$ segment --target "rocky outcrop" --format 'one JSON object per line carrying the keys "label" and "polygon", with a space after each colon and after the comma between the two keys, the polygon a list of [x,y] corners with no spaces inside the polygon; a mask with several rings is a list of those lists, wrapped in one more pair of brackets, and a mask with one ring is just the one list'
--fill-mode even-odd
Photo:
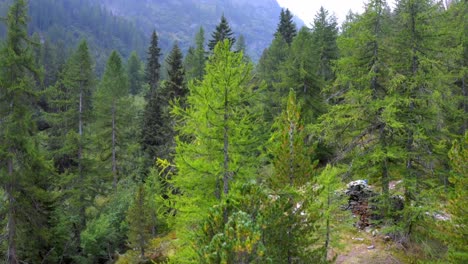
{"label": "rocky outcrop", "polygon": [[[363,229],[371,224],[370,220],[378,220],[382,219],[379,208],[378,203],[380,195],[379,193],[374,191],[372,187],[368,184],[366,180],[359,180],[348,183],[345,193],[348,197],[348,203],[345,209],[350,210],[354,216],[358,218],[356,225],[358,228]],[[390,196],[390,201],[391,203],[390,208],[392,212],[401,211],[404,207],[404,200],[402,196],[398,195]]]}

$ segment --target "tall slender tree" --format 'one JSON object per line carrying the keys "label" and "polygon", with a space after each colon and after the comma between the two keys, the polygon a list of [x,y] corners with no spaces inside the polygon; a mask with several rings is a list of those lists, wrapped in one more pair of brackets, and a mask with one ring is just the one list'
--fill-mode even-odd
{"label": "tall slender tree", "polygon": [[159,59],[161,55],[161,50],[158,43],[158,37],[156,31],[153,31],[151,38],[151,42],[148,50],[147,65],[146,63],[145,74],[146,82],[149,84],[150,88],[148,96],[149,97],[154,93],[155,93],[158,87],[160,79],[160,70],[161,66],[159,62]]}
{"label": "tall slender tree", "polygon": [[6,222],[5,229],[6,233],[1,243],[6,243],[5,250],[2,254],[6,263],[13,264],[28,262],[29,263],[39,263],[44,260],[40,256],[47,253],[43,250],[48,244],[46,237],[47,219],[50,203],[50,196],[45,192],[48,186],[50,170],[41,152],[36,135],[36,123],[34,119],[35,109],[38,99],[34,86],[34,79],[38,77],[39,73],[31,53],[31,42],[27,33],[27,3],[23,0],[16,0],[11,5],[6,20],[7,36],[0,53],[1,66],[0,75],[0,183],[6,198],[3,203]]}
{"label": "tall slender tree", "polygon": [[110,169],[112,177],[112,185],[115,190],[119,179],[120,166],[119,163],[121,153],[119,151],[123,149],[123,142],[120,140],[122,136],[121,130],[125,124],[125,117],[126,101],[128,94],[128,80],[122,62],[121,58],[116,51],[113,51],[109,57],[104,75],[96,93],[96,109],[98,117],[96,124],[99,130],[99,144],[101,144],[101,158],[104,162],[110,160]]}

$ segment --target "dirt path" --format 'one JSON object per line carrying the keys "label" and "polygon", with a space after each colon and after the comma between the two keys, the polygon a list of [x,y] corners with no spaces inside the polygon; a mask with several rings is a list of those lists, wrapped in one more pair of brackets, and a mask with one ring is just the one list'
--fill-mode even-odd
{"label": "dirt path", "polygon": [[365,232],[359,232],[357,237],[352,237],[343,243],[346,243],[345,248],[338,255],[336,259],[336,264],[400,264],[404,263],[394,257],[388,245],[383,241],[382,237],[377,236],[373,237],[372,235]]}

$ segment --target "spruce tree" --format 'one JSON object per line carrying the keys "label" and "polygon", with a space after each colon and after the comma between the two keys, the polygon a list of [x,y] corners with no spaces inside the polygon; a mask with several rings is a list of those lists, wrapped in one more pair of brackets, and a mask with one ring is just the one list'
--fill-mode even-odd
{"label": "spruce tree", "polygon": [[166,61],[168,66],[168,80],[165,89],[167,93],[168,98],[170,101],[177,100],[183,105],[185,105],[185,99],[188,93],[188,89],[186,85],[185,78],[185,71],[183,65],[183,55],[180,49],[175,43]]}
{"label": "spruce tree", "polygon": [[145,75],[146,81],[149,85],[150,88],[148,96],[149,98],[154,93],[155,93],[158,87],[160,79],[160,68],[161,66],[159,62],[159,58],[161,55],[161,51],[158,45],[158,37],[156,31],[152,32],[150,45],[148,51],[147,64],[146,62]]}
{"label": "spruce tree", "polygon": [[219,42],[223,42],[226,38],[229,42],[230,44],[230,48],[236,41],[236,40],[231,29],[227,20],[224,15],[221,16],[221,20],[220,22],[216,27],[215,31],[212,34],[212,39],[209,41],[208,46],[210,51],[213,51],[215,47]]}
{"label": "spruce tree", "polygon": [[287,8],[286,10],[282,9],[280,15],[280,21],[277,28],[275,35],[281,35],[289,46],[292,42],[297,33],[296,25],[293,21],[293,16],[291,12]]}
{"label": "spruce tree", "polygon": [[31,52],[31,41],[27,33],[27,3],[23,0],[16,0],[11,5],[6,20],[7,36],[0,52],[0,59],[2,66],[0,73],[0,118],[1,122],[0,131],[0,184],[5,197],[2,203],[4,218],[5,235],[1,243],[6,243],[2,254],[6,263],[14,264],[23,263],[40,263],[48,251],[47,247],[49,242],[47,236],[48,228],[47,217],[52,205],[51,196],[46,191],[49,186],[51,172],[48,164],[43,156],[37,136],[36,121],[34,119],[35,109],[38,99],[34,86],[35,81],[38,77],[39,72]]}
{"label": "spruce tree", "polygon": [[147,95],[147,103],[144,110],[142,124],[141,137],[140,142],[142,149],[146,155],[144,168],[150,168],[159,156],[160,158],[167,157],[168,150],[161,147],[166,143],[165,135],[169,134],[170,132],[165,125],[167,123],[164,119],[165,107],[167,104],[167,98],[165,98],[161,89],[159,81],[160,75],[160,65],[159,61],[160,53],[160,49],[158,46],[158,39],[156,34],[154,31],[153,33],[149,49],[149,56],[147,60],[146,71],[146,80],[150,87],[150,89]]}

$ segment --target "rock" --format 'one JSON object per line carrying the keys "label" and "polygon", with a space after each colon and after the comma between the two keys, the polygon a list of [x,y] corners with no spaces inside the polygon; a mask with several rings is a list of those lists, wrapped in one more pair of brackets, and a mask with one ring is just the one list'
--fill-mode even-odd
{"label": "rock", "polygon": [[373,245],[369,246],[366,248],[370,250],[372,249],[375,249],[375,246]]}

